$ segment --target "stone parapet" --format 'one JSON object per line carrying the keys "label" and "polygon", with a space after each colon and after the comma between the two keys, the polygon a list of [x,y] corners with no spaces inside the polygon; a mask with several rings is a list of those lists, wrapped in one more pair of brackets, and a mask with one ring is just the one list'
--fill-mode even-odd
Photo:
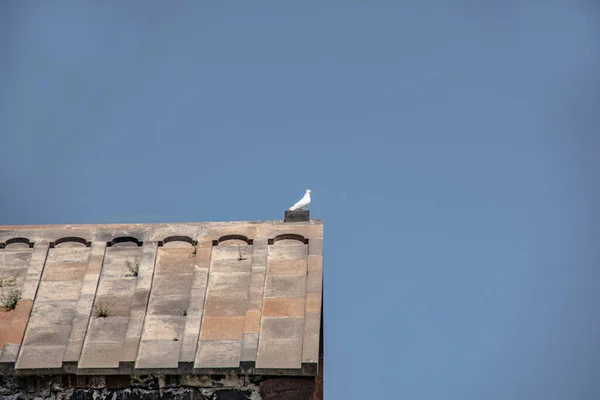
{"label": "stone parapet", "polygon": [[[0,371],[3,375],[124,376],[152,375],[177,376],[316,376],[319,369],[322,310],[323,226],[320,219],[289,223],[277,221],[98,225],[0,226],[0,292],[3,302],[0,312]],[[10,303],[11,296],[19,297],[14,308]],[[269,390],[277,391],[274,383]]]}

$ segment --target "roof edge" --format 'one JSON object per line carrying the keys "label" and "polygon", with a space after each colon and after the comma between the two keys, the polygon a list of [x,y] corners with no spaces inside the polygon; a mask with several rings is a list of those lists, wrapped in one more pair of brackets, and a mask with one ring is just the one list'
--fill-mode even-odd
{"label": "roof edge", "polygon": [[[157,227],[171,225],[200,226],[200,225],[223,226],[241,224],[272,224],[279,225],[288,224],[281,220],[241,220],[239,221],[208,221],[186,222],[171,222],[149,223],[116,223],[105,224],[101,223],[89,224],[54,224],[32,225],[0,225],[0,231],[7,230],[47,229],[90,228],[119,228],[141,226],[152,226]],[[309,221],[303,222],[294,222],[293,225],[323,225],[323,218],[314,218]]]}

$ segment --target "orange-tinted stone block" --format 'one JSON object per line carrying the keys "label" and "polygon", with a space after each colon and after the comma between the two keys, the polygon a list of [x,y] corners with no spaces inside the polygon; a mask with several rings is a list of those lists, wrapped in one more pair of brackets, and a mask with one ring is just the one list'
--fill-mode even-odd
{"label": "orange-tinted stone block", "polygon": [[201,330],[200,340],[242,340],[245,321],[245,316],[221,317],[223,316],[205,316],[202,323]]}
{"label": "orange-tinted stone block", "polygon": [[305,298],[264,298],[264,304],[263,315],[266,317],[300,317],[304,316],[305,308]]}
{"label": "orange-tinted stone block", "polygon": [[269,262],[267,274],[271,276],[274,275],[306,275],[307,271],[307,261],[304,259],[300,260],[287,260],[273,261]]}
{"label": "orange-tinted stone block", "polygon": [[320,312],[321,310],[321,293],[307,293],[306,300],[306,312]]}
{"label": "orange-tinted stone block", "polygon": [[20,300],[17,304],[17,305],[14,311],[14,318],[28,320],[33,304],[34,303],[30,300]]}
{"label": "orange-tinted stone block", "polygon": [[244,328],[244,333],[259,333],[260,328],[261,312],[257,310],[251,310],[246,312]]}
{"label": "orange-tinted stone block", "polygon": [[13,319],[10,326],[9,330],[6,335],[5,339],[5,343],[20,344],[22,343],[24,333],[26,328],[27,322],[26,320],[17,319]]}

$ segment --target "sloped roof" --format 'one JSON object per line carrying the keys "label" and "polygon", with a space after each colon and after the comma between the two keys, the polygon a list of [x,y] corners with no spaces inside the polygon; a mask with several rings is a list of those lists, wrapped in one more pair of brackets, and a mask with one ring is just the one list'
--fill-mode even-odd
{"label": "sloped roof", "polygon": [[253,374],[317,375],[321,318],[323,226],[320,219],[307,222],[286,223],[279,221],[100,225],[0,226],[0,292],[5,297],[19,289],[21,296],[15,310],[0,310],[0,368],[26,373],[75,373],[79,374],[162,373],[168,374],[187,373],[212,374],[226,371]]}

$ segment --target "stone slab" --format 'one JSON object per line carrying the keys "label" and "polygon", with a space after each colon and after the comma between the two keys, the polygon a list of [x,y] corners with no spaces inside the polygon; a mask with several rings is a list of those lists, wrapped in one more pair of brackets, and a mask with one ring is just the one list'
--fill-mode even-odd
{"label": "stone slab", "polygon": [[240,260],[236,259],[216,260],[211,262],[211,272],[221,272],[225,273],[234,272],[244,272],[249,273],[252,265],[251,255],[246,255],[244,259]]}
{"label": "stone slab", "polygon": [[[40,349],[46,364],[75,374],[72,364],[77,362],[83,373],[113,373],[133,367],[140,357],[142,345],[158,350],[148,353],[150,358],[164,351],[158,369],[166,372],[172,368],[188,370],[190,361],[199,369],[237,368],[241,359],[247,362],[257,361],[257,369],[271,370],[268,363],[281,373],[307,370],[298,367],[298,354],[308,364],[315,364],[314,354],[318,354],[321,314],[323,231],[320,219],[305,223],[261,222],[199,223],[108,226],[12,227],[12,232],[0,229],[0,237],[27,237],[37,245],[32,249],[0,251],[0,272],[10,269],[32,300],[38,291],[30,322],[31,334],[19,351],[30,360],[34,357],[30,349]],[[66,236],[77,236],[91,242],[91,247],[62,245],[49,250],[46,244]],[[104,320],[93,317],[94,298],[98,301],[114,302],[112,315]],[[169,243],[159,249],[157,240],[184,234],[199,243],[196,247],[183,242]],[[107,249],[106,242],[121,236],[133,236],[144,242],[143,246],[117,244]],[[252,246],[232,239],[213,247],[213,241],[230,234],[244,235],[253,240]],[[283,234],[296,234],[308,239],[308,244],[293,240],[281,240],[269,246],[269,240]],[[20,341],[16,320],[8,321],[10,340]],[[124,262],[139,263],[138,276],[128,277]],[[62,334],[60,329],[49,333],[37,328],[63,324],[71,332]],[[11,257],[22,264],[3,266],[2,261]],[[283,359],[278,351],[280,347],[289,353]],[[5,341],[8,334],[0,332],[0,340]],[[170,329],[172,320],[177,322],[177,329]],[[25,319],[17,319],[24,328]]]}
{"label": "stone slab", "polygon": [[131,297],[132,297],[136,286],[136,279],[133,277],[107,277],[103,275],[102,276],[98,285],[97,294],[99,296]]}
{"label": "stone slab", "polygon": [[63,362],[73,362],[77,363],[79,361],[84,341],[82,340],[69,340],[66,347],[65,352],[63,356]]}
{"label": "stone slab", "polygon": [[61,324],[59,323],[69,324],[75,315],[77,302],[75,301],[61,301],[54,303],[50,302],[40,303],[37,300],[32,310],[28,325],[30,327],[35,327],[37,326],[42,327],[54,324]]}
{"label": "stone slab", "polygon": [[242,342],[240,341],[204,341],[200,340],[198,346],[198,350],[194,366],[194,368],[235,368],[239,367],[241,354]]}
{"label": "stone slab", "polygon": [[147,315],[167,315],[180,316],[190,309],[190,297],[182,294],[177,295],[159,296],[151,296],[149,301]]}
{"label": "stone slab", "polygon": [[94,303],[91,312],[92,317],[96,318],[96,315],[100,308],[108,309],[109,316],[114,317],[128,317],[130,314],[132,306],[132,297],[117,296],[109,295],[96,295]]}
{"label": "stone slab", "polygon": [[312,255],[323,255],[323,238],[311,238],[309,241],[309,256]]}
{"label": "stone slab", "polygon": [[193,279],[193,273],[188,274],[170,274],[156,275],[153,280],[152,285],[152,292],[162,296],[165,295],[177,295],[175,294],[189,295],[192,287]]}
{"label": "stone slab", "polygon": [[263,317],[261,322],[260,339],[297,339],[301,340],[304,332],[304,316],[300,318],[284,317]]}
{"label": "stone slab", "polygon": [[268,269],[267,274],[270,276],[280,275],[289,276],[306,276],[307,272],[307,259],[301,260],[273,260],[268,263]]}
{"label": "stone slab", "polygon": [[121,316],[110,316],[106,318],[91,318],[89,324],[86,336],[85,338],[86,344],[103,343],[122,343],[127,331],[127,329],[129,322],[129,317]]}
{"label": "stone slab", "polygon": [[306,302],[306,312],[309,313],[315,312],[316,313],[320,313],[321,311],[322,293],[307,293]]}
{"label": "stone slab", "polygon": [[88,263],[72,262],[51,262],[46,264],[42,278],[42,280],[51,281],[59,281],[82,280],[87,272],[88,267]]}
{"label": "stone slab", "polygon": [[265,338],[260,337],[259,346],[256,363],[256,368],[267,369],[297,369],[301,368],[302,360],[302,339],[287,339]]}
{"label": "stone slab", "polygon": [[73,281],[42,281],[39,286],[36,298],[36,302],[51,301],[51,302],[62,301],[72,301],[78,299],[82,283],[83,282],[77,280]]}
{"label": "stone slab", "polygon": [[180,316],[166,315],[148,315],[145,319],[143,328],[142,341],[161,341],[159,340],[167,341],[176,339],[181,340],[183,335],[185,321],[185,317],[181,315]]}
{"label": "stone slab", "polygon": [[140,369],[165,368],[177,368],[179,360],[181,342],[172,340],[158,340],[154,341],[141,341],[135,365],[135,368]]}
{"label": "stone slab", "polygon": [[306,294],[306,276],[267,276],[266,280],[265,297],[283,297],[287,298],[300,297],[304,298]]}
{"label": "stone slab", "polygon": [[78,368],[82,369],[91,368],[119,368],[119,361],[121,357],[123,344],[119,342],[107,343],[90,343],[86,342],[83,347],[81,357],[78,364]]}
{"label": "stone slab", "polygon": [[259,333],[260,329],[261,315],[262,314],[260,310],[248,310],[246,312],[244,324],[244,328],[243,330],[245,334],[250,334]]}
{"label": "stone slab", "polygon": [[23,343],[24,347],[31,346],[66,346],[71,329],[71,325],[58,325],[54,324],[44,326],[30,327],[27,331],[27,335]]}
{"label": "stone slab", "polygon": [[15,365],[15,369],[29,369],[33,368],[38,369],[45,369],[58,368],[62,367],[63,356],[65,349],[65,345],[60,345],[58,346],[24,346],[21,348],[19,356]]}
{"label": "stone slab", "polygon": [[209,340],[220,340],[225,341],[238,340],[242,340],[244,330],[245,316],[211,316],[205,315],[202,322],[200,337],[200,340],[204,341]]}
{"label": "stone slab", "polygon": [[259,333],[245,333],[243,337],[242,344],[242,349],[241,360],[242,362],[247,361],[254,361],[255,363],[258,349]]}
{"label": "stone slab", "polygon": [[0,352],[0,363],[13,363],[16,361],[18,353],[20,348],[20,344],[11,344],[9,343],[4,345]]}
{"label": "stone slab", "polygon": [[211,271],[209,276],[208,293],[211,294],[241,294],[248,293],[250,278],[250,273],[231,273],[213,272]]}
{"label": "stone slab", "polygon": [[303,317],[305,312],[305,298],[298,297],[296,298],[267,298],[264,299],[264,304],[263,315],[266,317]]}
{"label": "stone slab", "polygon": [[294,244],[299,242],[292,240],[293,244],[285,244],[281,242],[278,242],[273,245],[269,246],[268,260],[299,260],[306,259],[308,255],[308,246],[304,244]]}
{"label": "stone slab", "polygon": [[247,293],[220,294],[218,295],[209,293],[205,303],[204,316],[244,316],[248,306]]}
{"label": "stone slab", "polygon": [[90,249],[86,247],[82,247],[80,248],[52,248],[48,250],[48,256],[46,262],[81,262],[86,263],[89,261],[90,253]]}
{"label": "stone slab", "polygon": [[317,272],[322,273],[323,267],[323,256],[311,255],[308,258],[308,272]]}
{"label": "stone slab", "polygon": [[266,271],[266,267],[253,267],[251,272],[249,294],[249,299],[248,310],[261,310],[263,305],[264,288],[265,284]]}
{"label": "stone slab", "polygon": [[319,356],[320,334],[320,313],[311,313],[307,312],[305,316],[303,340],[302,359],[302,363],[314,363],[318,362]]}
{"label": "stone slab", "polygon": [[199,315],[192,315],[188,314],[186,318],[182,343],[180,353],[180,362],[193,362],[197,351],[197,344],[198,342],[202,319],[203,317],[201,312]]}

